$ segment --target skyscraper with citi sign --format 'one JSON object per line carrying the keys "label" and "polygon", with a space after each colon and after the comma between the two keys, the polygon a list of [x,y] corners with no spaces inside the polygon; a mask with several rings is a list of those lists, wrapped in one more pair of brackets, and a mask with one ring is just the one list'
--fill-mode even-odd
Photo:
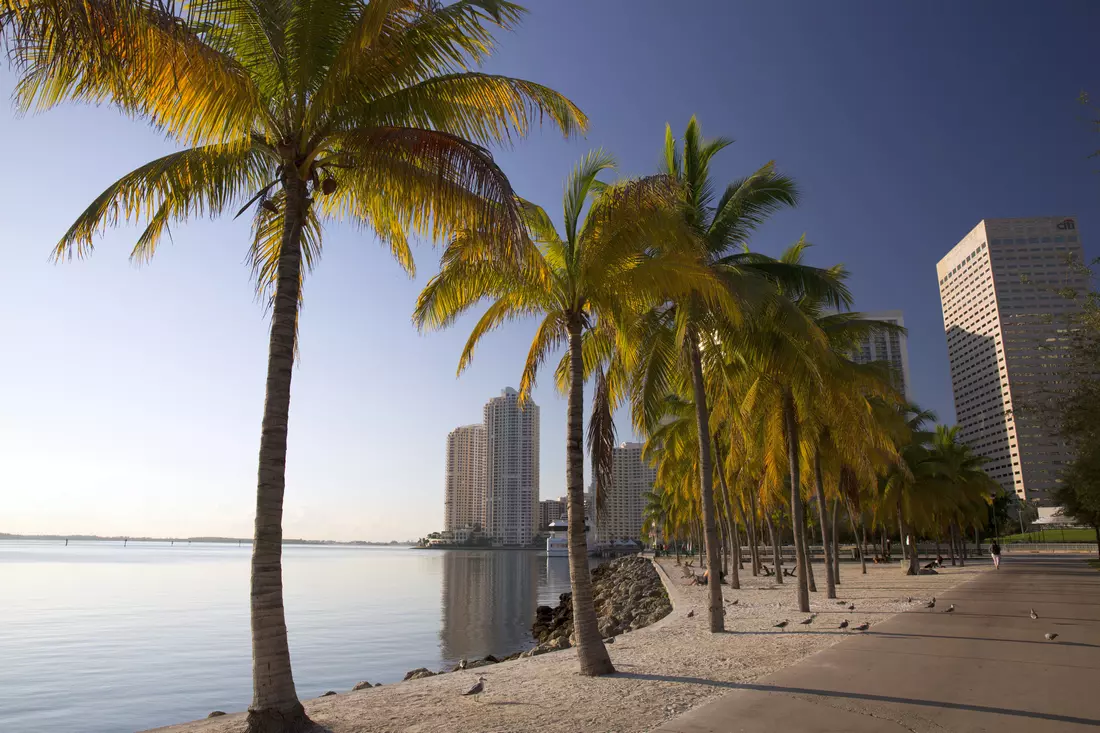
{"label": "skyscraper with citi sign", "polygon": [[1073,457],[1072,451],[1056,433],[1041,405],[1058,389],[1060,362],[1065,356],[1070,337],[1069,320],[1078,306],[1059,292],[1063,288],[1086,288],[1088,278],[1079,269],[1083,254],[1075,219],[1070,216],[983,220],[938,262],[937,269],[957,419],[961,439],[976,453],[990,458],[984,469],[1003,489],[1029,501],[1051,504],[1051,492],[1061,484],[1061,471]]}

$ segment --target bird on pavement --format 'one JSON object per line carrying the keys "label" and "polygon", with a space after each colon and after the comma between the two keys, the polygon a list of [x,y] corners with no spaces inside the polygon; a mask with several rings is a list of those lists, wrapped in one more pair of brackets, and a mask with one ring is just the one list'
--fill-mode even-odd
{"label": "bird on pavement", "polygon": [[1047,633],[1044,635],[1047,641],[1054,641],[1059,635],[1056,633]]}
{"label": "bird on pavement", "polygon": [[466,692],[461,694],[464,696],[474,696],[476,702],[479,698],[479,695],[485,691],[485,685],[486,679],[484,676],[480,676],[476,684],[475,684]]}
{"label": "bird on pavement", "polygon": [[854,611],[856,607],[854,603],[850,603],[847,607],[847,610],[852,611]]}
{"label": "bird on pavement", "polygon": [[739,599],[734,599],[727,605],[733,606],[738,605],[739,601]]}
{"label": "bird on pavement", "polygon": [[1039,618],[1038,615],[1034,609],[1032,608],[1029,615],[1032,620],[1036,620]]}
{"label": "bird on pavement", "polygon": [[911,596],[907,596],[906,599],[906,603],[910,603],[910,605],[913,601],[913,599]]}
{"label": "bird on pavement", "polygon": [[950,613],[954,612],[955,608],[954,604],[950,604],[948,608],[943,610],[943,613]]}
{"label": "bird on pavement", "polygon": [[816,615],[811,615],[811,616],[801,621],[800,622],[801,625],[808,625],[813,623],[815,616]]}
{"label": "bird on pavement", "polygon": [[464,658],[462,659],[461,659],[458,666],[460,670],[466,670],[468,666],[468,660]]}
{"label": "bird on pavement", "polygon": [[936,606],[936,601],[935,597],[932,597],[932,598],[925,606],[926,609],[932,609]]}
{"label": "bird on pavement", "polygon": [[870,624],[868,622],[864,622],[855,627],[855,631],[865,631],[869,628]]}
{"label": "bird on pavement", "polygon": [[774,625],[773,628],[778,628],[784,631],[786,627],[789,623],[789,620],[783,620]]}
{"label": "bird on pavement", "polygon": [[843,605],[848,602],[842,600],[838,600],[837,603],[837,605]]}
{"label": "bird on pavement", "polygon": [[839,623],[841,624],[837,627],[842,630],[848,628],[850,622],[846,619]]}
{"label": "bird on pavement", "polygon": [[687,615],[688,618],[693,618],[695,614],[695,612],[693,608]]}

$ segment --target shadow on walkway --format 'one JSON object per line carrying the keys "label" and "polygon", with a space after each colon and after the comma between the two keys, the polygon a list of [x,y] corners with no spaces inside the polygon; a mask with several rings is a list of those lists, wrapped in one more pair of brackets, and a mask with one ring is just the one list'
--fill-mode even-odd
{"label": "shadow on walkway", "polygon": [[1046,646],[1078,647],[1100,649],[1100,645],[1080,642],[1064,641],[1060,639],[1055,641],[1039,640],[1028,640],[964,636],[907,633],[899,632],[881,632],[869,631],[865,634],[870,637],[903,639],[910,638],[917,639],[921,638],[955,640],[976,641],[1015,644],[1036,644]]}
{"label": "shadow on walkway", "polygon": [[724,682],[700,678],[636,673],[617,673],[615,677],[703,685],[734,690],[743,690],[798,695],[806,695],[905,705],[911,705],[968,711],[980,713],[1013,716],[1096,727],[1100,727],[1100,719],[1085,718],[1007,708],[882,695],[747,683]]}

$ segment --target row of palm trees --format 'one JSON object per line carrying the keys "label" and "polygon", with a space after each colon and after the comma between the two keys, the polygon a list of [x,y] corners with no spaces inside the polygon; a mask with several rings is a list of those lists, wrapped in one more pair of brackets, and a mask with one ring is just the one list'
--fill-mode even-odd
{"label": "row of palm trees", "polygon": [[[149,259],[171,224],[197,217],[249,213],[254,225],[249,252],[258,291],[270,306],[272,321],[259,456],[251,587],[253,693],[247,728],[254,732],[306,730],[310,724],[294,688],[282,598],[281,543],[289,405],[303,279],[320,258],[325,222],[348,222],[368,229],[413,276],[412,237],[445,242],[440,273],[425,286],[413,316],[420,329],[444,328],[476,305],[488,302],[459,360],[461,372],[483,335],[512,318],[540,319],[519,384],[526,400],[542,365],[564,347],[554,380],[568,396],[567,465],[570,567],[580,671],[591,676],[614,671],[597,629],[583,528],[584,384],[596,386],[587,442],[598,492],[609,476],[615,409],[627,406],[659,471],[666,534],[697,521],[711,569],[742,526],[748,533],[787,504],[798,554],[800,604],[808,608],[803,496],[816,502],[823,532],[830,502],[864,515],[872,493],[883,507],[893,501],[904,527],[925,527],[931,520],[966,525],[970,511],[953,497],[980,469],[966,453],[951,453],[954,462],[926,466],[934,446],[909,425],[884,372],[847,358],[857,338],[890,327],[852,314],[843,268],[818,269],[804,264],[805,241],[775,260],[749,249],[751,234],[773,213],[797,204],[797,186],[770,164],[721,188],[711,180],[710,163],[731,141],[704,138],[694,118],[679,140],[666,128],[661,168],[649,177],[608,182],[615,160],[599,149],[585,156],[566,182],[560,230],[546,211],[518,196],[488,150],[546,120],[567,136],[585,131],[588,119],[568,98],[534,82],[477,71],[493,51],[495,31],[516,27],[524,9],[504,0],[370,0],[0,0],[0,37],[19,78],[14,99],[21,110],[44,110],[68,101],[106,103],[161,130],[180,149],[136,169],[112,184],[81,214],[55,247],[57,259],[86,256],[103,228],[140,219],[145,223],[131,257]],[[710,628],[722,630],[721,583],[710,583]]]}
{"label": "row of palm trees", "polygon": [[[636,430],[647,438],[645,457],[656,465],[659,490],[650,519],[671,536],[697,530],[710,569],[729,565],[722,560],[740,549],[741,527],[753,537],[764,522],[777,546],[781,514],[791,518],[797,558],[799,606],[808,611],[813,580],[806,547],[805,509],[813,508],[826,552],[825,583],[828,596],[835,599],[838,567],[833,546],[837,508],[842,502],[852,525],[896,516],[906,547],[914,547],[917,533],[948,526],[953,540],[984,515],[992,483],[953,430],[923,431],[931,415],[904,403],[888,366],[857,363],[852,357],[863,339],[900,330],[852,311],[843,267],[815,268],[803,262],[809,244],[800,239],[776,260],[749,249],[749,236],[771,213],[797,203],[796,185],[768,164],[714,196],[709,163],[729,142],[704,138],[694,118],[678,141],[667,128],[662,168],[656,175],[607,183],[598,177],[615,163],[605,151],[593,151],[578,164],[565,184],[562,233],[542,207],[523,202],[527,243],[502,257],[498,234],[475,229],[458,233],[444,250],[441,269],[421,293],[413,319],[422,329],[444,328],[476,305],[489,303],[460,354],[459,372],[470,363],[476,346],[489,331],[512,319],[534,317],[540,319],[520,381],[521,399],[527,400],[540,367],[560,347],[566,351],[554,377],[568,397],[567,468],[570,558],[577,645],[583,674],[602,674],[614,670],[597,628],[587,565],[583,515],[583,387],[589,381],[596,386],[588,438],[597,498],[607,479],[615,408],[628,404]],[[723,631],[722,584],[708,583],[711,630]],[[916,573],[916,552],[907,552],[907,572]]]}

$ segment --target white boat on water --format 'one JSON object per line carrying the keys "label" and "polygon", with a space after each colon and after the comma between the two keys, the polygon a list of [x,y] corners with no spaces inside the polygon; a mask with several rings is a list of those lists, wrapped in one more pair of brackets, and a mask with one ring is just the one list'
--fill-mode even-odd
{"label": "white boat on water", "polygon": [[550,533],[547,539],[546,546],[546,553],[547,557],[568,557],[568,545],[567,534],[568,524],[565,519],[559,519],[551,522],[548,527]]}

